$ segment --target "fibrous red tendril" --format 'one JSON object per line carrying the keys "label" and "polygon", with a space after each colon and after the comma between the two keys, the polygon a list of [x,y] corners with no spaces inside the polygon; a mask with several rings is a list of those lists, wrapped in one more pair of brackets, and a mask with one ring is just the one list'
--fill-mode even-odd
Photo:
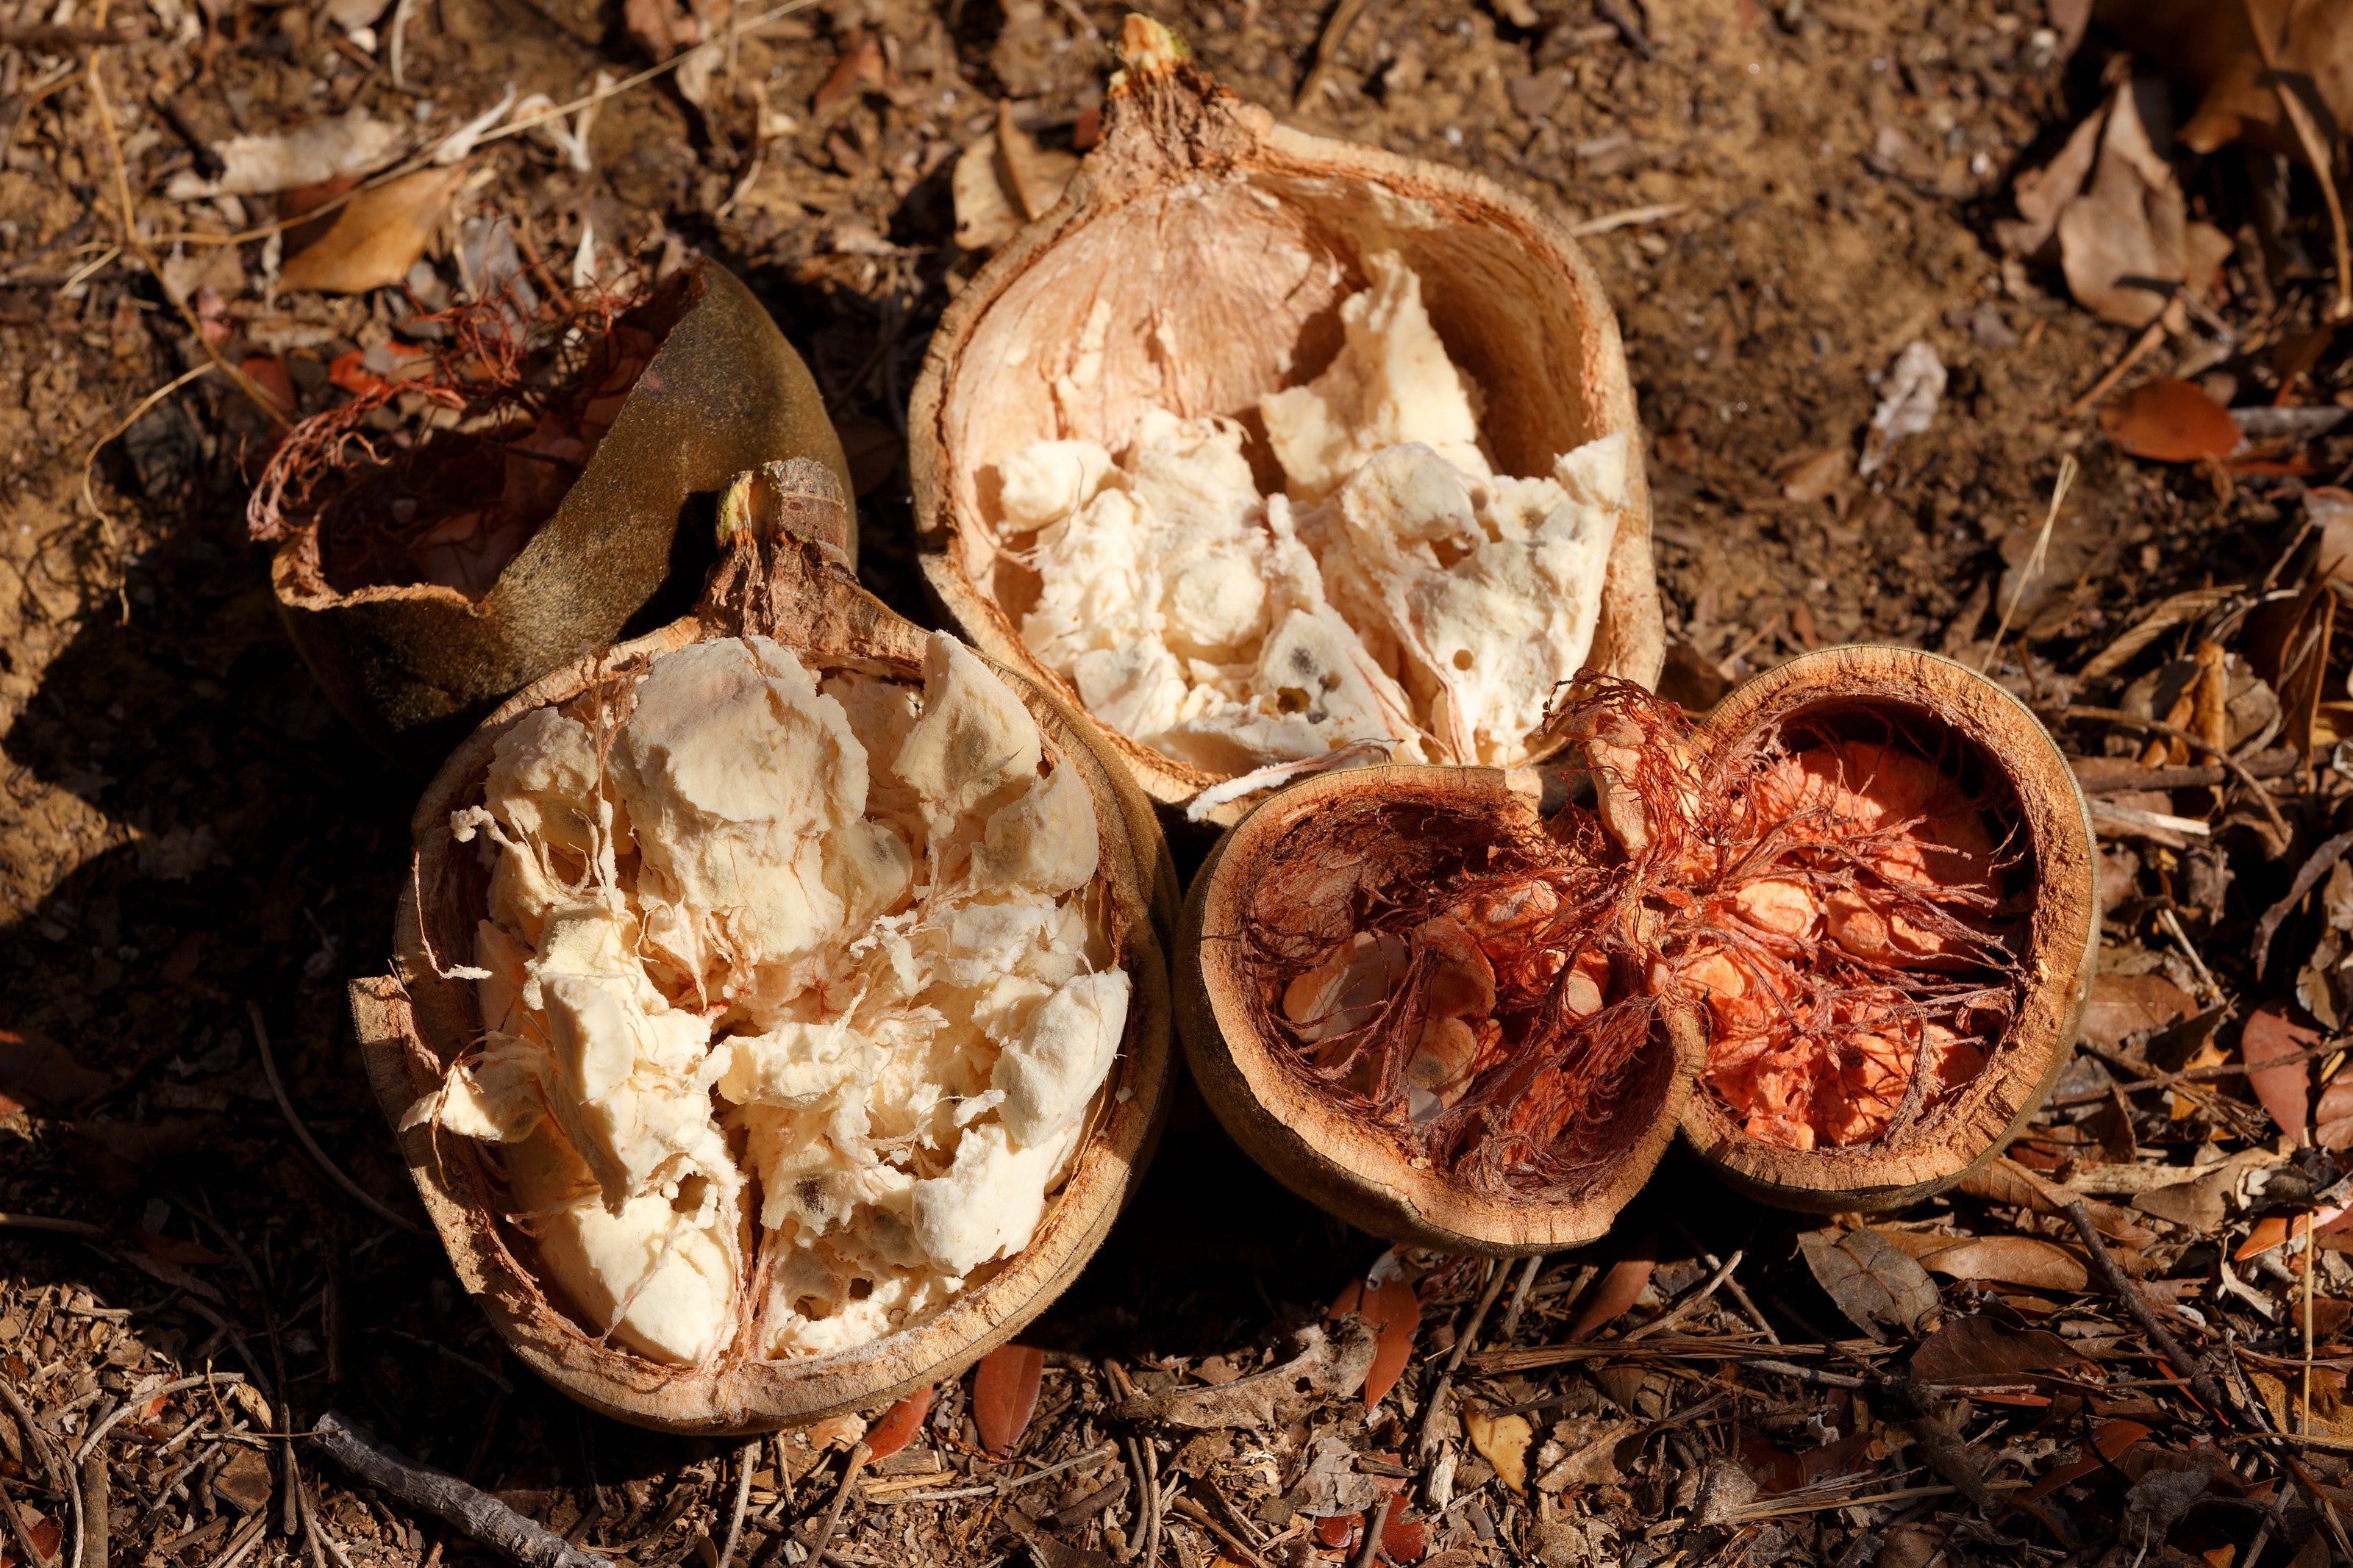
{"label": "fibrous red tendril", "polygon": [[1753,1137],[1793,1147],[1856,1146],[1908,1135],[1998,1047],[2017,1005],[2019,913],[2000,889],[2020,877],[2025,856],[1986,826],[2007,803],[1969,795],[1970,759],[1929,729],[1862,710],[1810,718],[1704,752],[1676,708],[1630,684],[1595,678],[1571,689],[1564,719],[1591,765],[1596,795],[1546,822],[1464,806],[1377,804],[1315,814],[1290,829],[1260,888],[1243,943],[1270,1035],[1291,1044],[1283,1058],[1324,1094],[1474,1189],[1534,1196],[1577,1187],[1619,1146],[1611,1130],[1656,1037],[1662,1005],[1699,1009],[1710,1037],[1705,1085]]}

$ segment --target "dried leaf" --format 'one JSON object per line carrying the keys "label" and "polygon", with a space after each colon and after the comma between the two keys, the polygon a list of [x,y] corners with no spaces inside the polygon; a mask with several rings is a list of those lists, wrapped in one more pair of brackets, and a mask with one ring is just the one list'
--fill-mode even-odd
{"label": "dried leaf", "polygon": [[2083,1358],[2057,1335],[2041,1331],[2018,1331],[1983,1314],[1952,1320],[1931,1334],[1915,1352],[1909,1364],[1915,1383],[1947,1384],[2014,1381],[2019,1374],[2037,1371],[2053,1371],[2070,1366]]}
{"label": "dried leaf", "polygon": [[222,1256],[194,1241],[165,1237],[143,1228],[135,1228],[132,1232],[132,1239],[147,1256],[163,1262],[178,1265],[215,1265],[226,1261]]}
{"label": "dried leaf", "polygon": [[1402,1509],[1394,1509],[1383,1526],[1381,1540],[1382,1551],[1394,1563],[1412,1563],[1419,1561],[1428,1551],[1429,1534],[1427,1524]]}
{"label": "dried leaf", "polygon": [[881,89],[886,84],[886,61],[880,38],[869,36],[859,37],[840,57],[836,66],[814,96],[811,113],[821,118],[837,103],[862,92]]}
{"label": "dried leaf", "polygon": [[401,282],[425,250],[467,172],[463,164],[421,171],[358,195],[338,212],[330,231],[285,264],[280,279],[283,288],[336,293],[357,293]]}
{"label": "dried leaf", "polygon": [[11,1114],[33,1105],[61,1108],[107,1089],[113,1081],[108,1074],[81,1066],[66,1047],[38,1033],[23,1034],[0,1028],[0,1115]]}
{"label": "dried leaf", "polygon": [[1844,488],[1850,469],[1850,454],[1841,447],[1795,455],[1782,472],[1782,493],[1785,498],[1803,503],[1831,499]]}
{"label": "dried leaf", "polygon": [[376,120],[355,107],[341,116],[320,120],[281,135],[238,135],[214,145],[210,150],[222,173],[211,181],[191,171],[175,175],[165,189],[168,199],[185,201],[224,195],[261,195],[324,184],[343,176],[363,174],[393,160],[404,138],[396,125]]}
{"label": "dried leaf", "polygon": [[1123,1420],[1155,1420],[1183,1429],[1219,1429],[1240,1426],[1263,1429],[1297,1419],[1324,1397],[1351,1395],[1362,1388],[1377,1353],[1377,1336],[1361,1320],[1345,1317],[1327,1330],[1311,1325],[1300,1331],[1301,1352],[1294,1359],[1268,1371],[1219,1386],[1172,1388],[1156,1394],[1136,1396],[1117,1405],[1113,1414]]}
{"label": "dried leaf", "polygon": [[[2260,149],[2304,161],[2307,155],[2281,107],[2277,80],[2292,81],[2325,124],[2353,124],[2353,0],[2253,0],[2253,5],[2207,3],[2203,0],[2136,0],[2100,6],[2100,21],[2116,31],[2135,54],[2157,65],[2198,100],[2198,109],[2179,132],[2182,145],[2201,155],[2242,139]],[[2250,10],[2274,43],[2279,76],[2268,69],[2249,25]]]}
{"label": "dried leaf", "polygon": [[2186,204],[2171,167],[2152,139],[2140,105],[2145,94],[2163,113],[2163,84],[2142,80],[2119,84],[2105,112],[2097,160],[2085,187],[2060,212],[2055,226],[2063,270],[2075,300],[2102,318],[2130,326],[2145,326],[2165,310],[2170,297],[2167,287],[2186,278]]}
{"label": "dried leaf", "polygon": [[1419,1319],[1419,1300],[1411,1284],[1400,1278],[1393,1278],[1369,1290],[1364,1281],[1352,1279],[1335,1300],[1326,1319],[1336,1319],[1352,1312],[1361,1314],[1379,1335],[1377,1353],[1365,1384],[1364,1395],[1367,1411],[1374,1409],[1394,1386],[1409,1358]]}
{"label": "dried leaf", "polygon": [[1611,1420],[1586,1415],[1556,1425],[1554,1436],[1567,1452],[1536,1480],[1539,1490],[1555,1494],[1573,1486],[1606,1486],[1618,1484],[1623,1477],[1616,1458],[1620,1445],[1642,1429],[1642,1422],[1630,1419]]}
{"label": "dried leaf", "polygon": [[2194,999],[2174,983],[2158,973],[2126,975],[2103,973],[2095,975],[2081,1016],[2080,1037],[2114,1051],[2133,1037],[2164,1028],[2197,1011]]}
{"label": "dried leaf", "polygon": [[2293,1060],[2272,1068],[2262,1063],[2295,1058],[2323,1039],[2319,1030],[2294,1022],[2283,1005],[2267,1004],[2247,1017],[2240,1041],[2241,1060],[2249,1067],[2248,1083],[2278,1127],[2305,1142],[2310,1110],[2309,1061]]}
{"label": "dried leaf", "polygon": [[2151,1428],[2139,1423],[2124,1419],[2102,1422],[2093,1432],[2095,1453],[2058,1466],[2035,1481],[2024,1493],[2015,1495],[2013,1500],[2033,1501],[2076,1481],[2120,1458],[2126,1451],[2151,1435]]}
{"label": "dried leaf", "polygon": [[1932,425],[1947,383],[1947,372],[1933,347],[1922,341],[1914,341],[1897,357],[1883,384],[1882,398],[1872,417],[1856,473],[1866,477],[1883,466],[1897,442],[1909,436],[1925,433]]}
{"label": "dried leaf", "polygon": [[1656,1265],[1657,1238],[1654,1234],[1645,1234],[1635,1242],[1628,1254],[1611,1268],[1569,1330],[1570,1341],[1584,1340],[1609,1324],[1632,1307],[1644,1289]]}
{"label": "dried leaf", "polygon": [[1023,221],[997,171],[995,137],[987,134],[966,148],[958,158],[950,181],[956,221],[955,244],[966,251],[984,252],[995,249],[1017,233]]}
{"label": "dried leaf", "polygon": [[2136,1247],[2153,1240],[2153,1233],[2133,1223],[2129,1211],[2063,1189],[2012,1159],[2002,1155],[1966,1175],[1957,1185],[1958,1191],[1985,1200],[2049,1215],[2065,1215],[2071,1202],[2081,1200],[2102,1235]]}
{"label": "dried leaf", "polygon": [[1012,1454],[1033,1415],[1041,1385],[1044,1359],[1042,1349],[1007,1343],[983,1356],[976,1373],[972,1396],[973,1417],[985,1448],[1001,1458]]}
{"label": "dried leaf", "polygon": [[1079,161],[1072,153],[1039,149],[1036,141],[1016,124],[1009,101],[998,101],[996,132],[997,168],[1007,193],[1026,219],[1034,222],[1058,202]]}
{"label": "dried leaf", "polygon": [[847,1449],[863,1437],[868,1429],[864,1419],[852,1412],[820,1419],[808,1427],[804,1435],[810,1447],[820,1452],[832,1448]]}
{"label": "dried leaf", "polygon": [[1815,1279],[1852,1323],[1873,1338],[1884,1340],[1886,1327],[1912,1333],[1939,1307],[1936,1289],[1920,1265],[1876,1231],[1866,1226],[1849,1233],[1831,1229],[1804,1233],[1798,1240]]}
{"label": "dried leaf", "polygon": [[2140,384],[2102,409],[2100,418],[2104,431],[2130,455],[2159,461],[2184,463],[2230,455],[2244,439],[2232,417],[2197,384],[2171,378],[2158,378]]}
{"label": "dried leaf", "polygon": [[899,1452],[920,1435],[933,1399],[934,1388],[928,1385],[897,1401],[866,1431],[871,1461],[879,1461]]}
{"label": "dried leaf", "polygon": [[2071,1292],[2083,1290],[2089,1278],[2084,1263],[2070,1252],[2048,1241],[2024,1236],[2000,1236],[1977,1238],[1936,1252],[1921,1260],[1925,1268],[1957,1279],[1989,1280],[2042,1290]]}
{"label": "dried leaf", "polygon": [[1795,1456],[1761,1436],[1752,1436],[1741,1441],[1737,1451],[1740,1461],[1763,1491],[1775,1494],[1794,1490],[1805,1484],[1803,1473]]}
{"label": "dried leaf", "polygon": [[1318,1519],[1349,1518],[1361,1513],[1377,1501],[1381,1490],[1376,1479],[1356,1468],[1355,1451],[1344,1438],[1330,1435],[1318,1437],[1311,1452],[1309,1463],[1295,1491],[1299,1512]]}
{"label": "dried leaf", "polygon": [[1494,1414],[1474,1402],[1466,1402],[1462,1414],[1464,1427],[1473,1447],[1493,1468],[1500,1482],[1514,1491],[1525,1491],[1526,1480],[1526,1452],[1533,1436],[1532,1426],[1524,1415],[1514,1414]]}

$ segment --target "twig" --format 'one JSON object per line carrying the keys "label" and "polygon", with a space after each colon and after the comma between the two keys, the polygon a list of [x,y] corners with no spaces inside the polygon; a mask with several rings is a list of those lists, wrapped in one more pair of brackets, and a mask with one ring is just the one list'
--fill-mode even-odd
{"label": "twig", "polygon": [[1736,1358],[1738,1365],[1775,1374],[1794,1377],[1802,1381],[1824,1386],[1858,1390],[1871,1386],[1869,1380],[1846,1374],[1820,1371],[1787,1362],[1765,1358]]}
{"label": "twig", "polygon": [[[2274,1058],[2251,1066],[2244,1061],[2164,1073],[2116,1083],[2113,1086],[2129,1095],[2181,1084],[2243,1076],[2255,1070],[2308,1063],[2347,1048],[2347,1041],[2342,1036],[2288,1057]],[[2060,1098],[2044,1102],[2047,1109],[2059,1109],[2103,1101],[2108,1098],[2108,1089]]]}
{"label": "twig", "polygon": [[846,1503],[857,1483],[858,1476],[872,1452],[862,1437],[854,1444],[848,1456],[841,1481],[826,1513],[820,1529],[807,1547],[811,1559],[821,1557],[834,1535]]}
{"label": "twig", "polygon": [[739,1453],[737,1484],[728,1529],[719,1554],[718,1568],[728,1568],[738,1547],[748,1506],[752,1473],[763,1439],[756,1436],[745,1442]]}
{"label": "twig", "polygon": [[1105,1442],[1065,1460],[1030,1471],[1020,1476],[997,1481],[989,1489],[1001,1495],[1091,1462],[1115,1456],[1119,1451],[1116,1444]]}
{"label": "twig", "polygon": [[94,1453],[99,1443],[113,1426],[141,1406],[160,1398],[197,1387],[239,1384],[245,1381],[244,1374],[236,1373],[208,1373],[173,1382],[147,1392],[132,1401],[128,1401],[94,1426],[75,1454],[76,1463],[85,1463]]}
{"label": "twig", "polygon": [[2266,33],[2252,0],[2242,0],[2251,32],[2284,113],[2294,130],[2318,182],[2330,221],[2334,247],[2337,298],[2327,317],[2333,321],[2353,317],[2353,252],[2349,252],[2347,219],[2336,186],[2330,148],[2308,110],[2281,72],[2274,42]]}
{"label": "twig", "polygon": [[1319,37],[1314,59],[1294,98],[1293,110],[1304,109],[1313,94],[1321,87],[1346,38],[1368,7],[1371,0],[1340,0]]}
{"label": "twig", "polygon": [[1980,674],[1989,671],[2016,612],[2047,562],[2048,548],[2058,515],[2077,472],[2077,463],[2072,453],[2062,456],[2046,516],[2031,553],[2022,567],[2017,585],[2000,616],[1997,631],[1980,664]]}
{"label": "twig", "polygon": [[[1768,1342],[1777,1345],[1780,1343],[1778,1334],[1736,1276],[1727,1275],[1725,1285],[1750,1321]],[[1671,1215],[1670,1221],[1705,1266],[1714,1268],[1720,1265],[1717,1256],[1705,1247],[1681,1218]]]}
{"label": "twig", "polygon": [[2065,1213],[2083,1238],[2094,1271],[2134,1319],[2148,1343],[2188,1382],[2192,1394],[2227,1425],[2245,1426],[2236,1400],[2226,1397],[2221,1386],[2160,1321],[2147,1299],[2124,1276],[2096,1228],[2083,1200],[2077,1198],[2065,1205]]}
{"label": "twig", "polygon": [[1425,1456],[1434,1451],[1438,1440],[1439,1422],[1447,1410],[1454,1377],[1510,1272],[1499,1265],[1494,1267],[1463,1333],[1457,1339],[1436,1387],[1432,1390],[1417,1440],[1417,1452]]}
{"label": "twig", "polygon": [[1189,1495],[1178,1494],[1171,1503],[1172,1510],[1203,1528],[1254,1568],[1266,1568],[1263,1561],[1254,1550],[1238,1535],[1217,1520],[1206,1507]]}
{"label": "twig", "polygon": [[41,1215],[0,1212],[0,1227],[45,1231],[89,1238],[103,1239],[109,1234],[104,1227],[87,1222]]}
{"label": "twig", "polygon": [[1729,1280],[1735,1269],[1744,1258],[1744,1252],[1736,1249],[1705,1282],[1662,1317],[1622,1336],[1620,1342],[1630,1342],[1672,1326],[1707,1300]]}
{"label": "twig", "polygon": [[2168,329],[2162,312],[2148,326],[2120,360],[2088,390],[2064,411],[2063,417],[2075,418],[2103,399],[2127,373],[2165,338]]}
{"label": "twig", "polygon": [[1523,1268],[1497,1335],[1499,1342],[1508,1344],[1514,1335],[1532,1286],[1545,1259],[1544,1254],[1530,1256]]}
{"label": "twig", "polygon": [[478,1542],[509,1556],[528,1568],[602,1568],[604,1560],[575,1547],[557,1535],[462,1480],[370,1441],[332,1410],[321,1415],[313,1429],[321,1448],[365,1484],[422,1511],[431,1513]]}
{"label": "twig", "polygon": [[1607,234],[1625,227],[1645,226],[1675,216],[1689,209],[1691,203],[1676,202],[1634,206],[1596,216],[1569,226],[1568,232],[1575,237],[1588,237]]}
{"label": "twig", "polygon": [[2164,907],[2158,911],[2158,919],[2190,963],[2208,993],[2210,1002],[2217,1005],[2226,1004],[2229,999],[2180,926],[2177,914],[2171,907]]}
{"label": "twig", "polygon": [[[67,1496],[75,1531],[74,1568],[78,1568],[83,1546],[83,1515],[80,1493],[68,1455],[47,1430],[37,1426],[32,1413],[9,1380],[0,1377],[0,1400],[7,1405],[27,1443],[35,1448],[52,1490]],[[33,1552],[27,1561],[47,1561]],[[14,1518],[14,1503],[9,1508]]]}
{"label": "twig", "polygon": [[2108,708],[2071,704],[2057,710],[2061,720],[2079,720],[2131,725],[2179,741],[2210,754],[2248,788],[2280,837],[2283,849],[2294,836],[2264,789],[2249,770],[2224,748],[2176,725]]}
{"label": "twig", "polygon": [[1365,1538],[1354,1568],[1372,1568],[1380,1553],[1382,1535],[1396,1493],[1392,1491],[1384,1491],[1366,1523]]}
{"label": "twig", "polygon": [[26,1527],[14,1498],[8,1491],[4,1481],[0,1483],[0,1509],[6,1512],[11,1529],[26,1563],[47,1568],[56,1561],[55,1557],[41,1551]]}
{"label": "twig", "polygon": [[341,1171],[322,1150],[292,1106],[277,1070],[266,1025],[259,1005],[248,998],[247,1006],[269,1087],[285,1119],[306,1151],[323,1172],[355,1200],[381,1218],[413,1236],[424,1237],[424,1229],[379,1201]]}

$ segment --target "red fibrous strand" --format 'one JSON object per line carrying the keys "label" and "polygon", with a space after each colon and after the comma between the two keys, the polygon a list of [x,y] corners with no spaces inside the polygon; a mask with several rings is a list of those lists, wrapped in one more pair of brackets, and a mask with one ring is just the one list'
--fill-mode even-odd
{"label": "red fibrous strand", "polygon": [[1699,1009],[1710,1037],[1705,1084],[1752,1137],[1792,1148],[1850,1147],[1903,1136],[1980,1069],[2006,1030],[2020,990],[2012,943],[2017,917],[2002,892],[2023,858],[1996,837],[1994,812],[1960,784],[1967,759],[1936,753],[1886,719],[1848,714],[1836,727],[1803,721],[1704,753],[1677,710],[1628,683],[1593,679],[1571,690],[1565,720],[1592,766],[1597,796],[1543,825],[1462,806],[1381,805],[1316,815],[1288,830],[1260,888],[1244,940],[1271,1036],[1291,1046],[1282,1057],[1335,1101],[1473,1188],[1533,1196],[1577,1186],[1611,1152],[1614,1113],[1649,1055],[1662,1003]]}
{"label": "red fibrous strand", "polygon": [[299,423],[271,457],[248,506],[249,532],[267,543],[311,533],[318,582],[340,593],[367,586],[432,583],[477,597],[562,502],[659,344],[654,335],[619,318],[632,300],[591,289],[527,316],[508,291],[413,320],[442,330],[441,339],[391,375],[357,374],[350,400]]}

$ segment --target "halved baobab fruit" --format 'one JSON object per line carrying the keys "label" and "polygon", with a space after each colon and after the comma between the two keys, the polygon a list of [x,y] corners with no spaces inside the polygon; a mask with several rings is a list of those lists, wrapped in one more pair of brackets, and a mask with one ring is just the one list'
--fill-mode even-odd
{"label": "halved baobab fruit", "polygon": [[1630,682],[1587,679],[1567,694],[1557,721],[1584,749],[1585,773],[1383,768],[1331,773],[1277,793],[1225,837],[1196,881],[1179,945],[1178,1016],[1197,1079],[1236,1137],[1282,1179],[1365,1228],[1434,1245],[1498,1252],[1560,1247],[1598,1234],[1647,1173],[1677,1119],[1703,1160],[1747,1194],[1788,1205],[1836,1211],[1889,1206],[1928,1194],[1993,1155],[2038,1105],[2064,1062],[2094,958],[2092,837],[2073,775],[2033,716],[2001,689],[1948,661],[1901,649],[1841,648],[1795,660],[1733,694],[1701,725]]}
{"label": "halved baobab fruit", "polygon": [[1598,1237],[1646,1180],[1670,1139],[1705,1050],[1696,1009],[1658,988],[1655,912],[1589,811],[1546,817],[1502,769],[1381,766],[1319,774],[1272,795],[1221,837],[1195,879],[1178,943],[1178,1021],[1196,1080],[1236,1141],[1292,1189],[1372,1233],[1452,1251],[1511,1254],[1553,1250]]}
{"label": "halved baobab fruit", "polygon": [[356,400],[299,425],[271,460],[248,510],[254,538],[275,545],[271,584],[292,639],[335,709],[389,756],[423,767],[519,688],[589,650],[689,608],[710,557],[707,531],[689,524],[734,475],[770,458],[814,458],[849,485],[849,468],[811,374],[751,292],[725,268],[704,261],[673,276],[634,304],[590,296],[541,320],[511,297],[484,300],[447,313],[434,352],[364,374]]}
{"label": "halved baobab fruit", "polygon": [[1936,1192],[1997,1154],[2039,1106],[2067,1061],[2098,956],[2095,841],[2075,776],[2039,721],[2002,688],[1948,660],[1907,649],[1849,647],[1801,657],[1735,690],[1708,718],[1688,773],[1639,783],[1644,726],[1600,727],[1588,748],[1606,793],[1631,793],[1656,835],[1666,883],[1683,900],[1668,956],[1680,987],[1704,1008],[1710,1036],[1707,1068],[1683,1116],[1687,1141],[1732,1185],[1770,1203],[1822,1212],[1894,1208]]}
{"label": "halved baobab fruit", "polygon": [[[910,408],[911,463],[926,573],[958,629],[978,647],[1077,702],[1155,801],[1180,805],[1234,778],[1377,746],[1398,761],[1512,765],[1544,758],[1563,743],[1544,721],[1554,688],[1583,669],[1653,682],[1663,655],[1638,421],[1615,317],[1577,242],[1536,208],[1476,174],[1291,131],[1216,85],[1162,26],[1130,18],[1103,137],[1055,207],[997,255],[942,317]],[[1223,791],[1209,817],[1231,823],[1243,805]]]}
{"label": "halved baobab fruit", "polygon": [[370,1078],[460,1279],[520,1358],[568,1394],[623,1420],[710,1435],[770,1428],[886,1399],[956,1373],[1037,1315],[1085,1264],[1141,1173],[1170,1083],[1169,1007],[1161,935],[1172,878],[1151,810],[1058,702],[943,634],[922,634],[860,590],[845,562],[846,493],[826,466],[799,458],[740,480],[721,505],[722,552],[700,609],[665,629],[548,675],[493,714],[437,774],[415,816],[415,872],[396,921],[395,973],[353,984],[353,1007]]}

